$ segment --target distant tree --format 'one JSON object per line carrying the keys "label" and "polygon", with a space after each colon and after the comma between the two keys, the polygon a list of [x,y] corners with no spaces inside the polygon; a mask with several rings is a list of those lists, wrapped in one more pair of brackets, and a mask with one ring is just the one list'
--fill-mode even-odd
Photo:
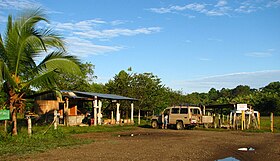
{"label": "distant tree", "polygon": [[160,103],[163,92],[162,87],[163,89],[163,85],[161,85],[161,80],[156,76],[151,73],[144,73],[142,74],[134,74],[132,78],[132,90],[133,88],[132,95],[136,98],[140,100],[138,101],[137,102],[138,106],[143,110],[150,110],[150,111],[154,110],[161,105]]}
{"label": "distant tree", "polygon": [[232,90],[232,97],[243,96],[248,95],[252,93],[250,87],[246,85],[240,85],[238,86]]}
{"label": "distant tree", "polygon": [[108,92],[114,94],[122,95],[125,96],[129,96],[131,95],[130,90],[131,92],[131,84],[132,78],[131,74],[130,74],[124,70],[123,70],[118,73],[118,74],[114,76],[113,80],[109,80],[108,83],[105,84],[106,87]]}
{"label": "distant tree", "polygon": [[277,94],[265,93],[261,93],[258,97],[258,99],[254,105],[255,109],[260,111],[262,114],[263,115],[269,115],[272,111],[274,114],[279,116],[280,114],[280,98]]}
{"label": "distant tree", "polygon": [[207,103],[214,104],[215,104],[216,100],[217,101],[219,97],[219,90],[218,92],[215,88],[211,88],[209,92],[208,93],[208,97],[210,101]]}
{"label": "distant tree", "polygon": [[86,62],[88,63],[84,63],[80,64],[80,66],[82,74],[79,75],[71,73],[62,73],[58,75],[57,76],[56,81],[57,79],[57,87],[62,90],[70,90],[85,91],[90,92],[92,91],[91,87],[91,83],[93,83],[93,79],[97,77],[95,76],[94,75],[94,65],[90,63]]}
{"label": "distant tree", "polygon": [[277,82],[272,82],[270,83],[266,86],[260,89],[264,92],[267,92],[276,93],[280,95],[280,82],[279,81]]}

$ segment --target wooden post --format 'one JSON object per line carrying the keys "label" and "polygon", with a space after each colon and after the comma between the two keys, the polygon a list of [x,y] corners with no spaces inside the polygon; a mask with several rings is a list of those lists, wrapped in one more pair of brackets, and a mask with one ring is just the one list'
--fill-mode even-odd
{"label": "wooden post", "polygon": [[238,126],[236,122],[236,112],[234,113],[233,122],[233,128],[236,129],[237,129],[237,125]]}
{"label": "wooden post", "polygon": [[7,120],[4,120],[4,131],[7,132]]}
{"label": "wooden post", "polygon": [[117,107],[116,116],[116,124],[120,124],[120,110],[119,112],[120,103],[117,103]]}
{"label": "wooden post", "polygon": [[97,124],[97,106],[98,108],[97,103],[98,103],[97,100],[98,102],[97,97],[96,95],[94,98],[94,108],[93,106],[94,110],[94,126],[98,125]]}
{"label": "wooden post", "polygon": [[213,115],[214,128],[216,129],[217,128],[216,119],[215,112]]}
{"label": "wooden post", "polygon": [[259,111],[257,115],[258,128],[260,131],[261,127],[261,116]]}
{"label": "wooden post", "polygon": [[229,125],[231,129],[232,127],[232,112],[230,112],[229,121]]}
{"label": "wooden post", "polygon": [[111,111],[111,124],[113,124],[114,120],[114,113],[115,112]]}
{"label": "wooden post", "polygon": [[54,123],[54,130],[57,130],[57,110],[54,110],[54,121],[53,119]]}
{"label": "wooden post", "polygon": [[222,125],[221,119],[221,116],[222,115],[218,114],[218,125],[220,129]]}
{"label": "wooden post", "polygon": [[135,104],[131,103],[131,124],[134,124],[133,115],[134,115],[133,111],[134,113],[134,105]]}
{"label": "wooden post", "polygon": [[242,110],[241,123],[241,130],[244,130],[245,128],[245,112],[246,111]]}
{"label": "wooden post", "polygon": [[270,117],[271,121],[271,131],[273,134],[274,130],[274,117],[272,111],[271,114],[271,119]]}
{"label": "wooden post", "polygon": [[138,124],[139,126],[141,122],[140,121],[140,110],[139,108],[138,117]]}
{"label": "wooden post", "polygon": [[102,115],[101,110],[102,106],[102,102],[100,99],[98,102],[98,110],[99,108],[98,113],[98,125],[101,125],[102,119],[101,121]]}
{"label": "wooden post", "polygon": [[31,117],[29,116],[27,116],[28,128],[28,136],[31,137],[32,133],[32,126]]}
{"label": "wooden post", "polygon": [[66,126],[69,126],[69,100],[70,99],[66,98],[66,102],[65,113],[65,122]]}

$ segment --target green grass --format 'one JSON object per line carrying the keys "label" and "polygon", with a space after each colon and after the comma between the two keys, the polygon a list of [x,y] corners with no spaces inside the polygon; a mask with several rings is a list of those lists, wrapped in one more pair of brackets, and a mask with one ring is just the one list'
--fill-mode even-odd
{"label": "green grass", "polygon": [[79,127],[74,126],[70,127],[63,127],[59,126],[57,130],[54,130],[52,126],[47,132],[48,133],[43,134],[48,127],[46,126],[32,126],[32,135],[30,138],[27,134],[27,128],[22,126],[19,130],[18,136],[11,136],[4,132],[4,127],[0,125],[0,157],[5,157],[13,155],[21,155],[30,153],[43,152],[50,149],[68,146],[79,145],[86,144],[94,142],[94,140],[89,138],[87,139],[80,139],[76,137],[73,137],[73,134],[87,133],[102,132],[114,132],[130,130],[136,127],[134,126],[101,126]]}
{"label": "green grass", "polygon": [[[261,130],[267,132],[269,132],[271,128],[271,124],[270,117],[268,116],[264,116],[262,117],[261,118]],[[274,119],[274,132],[276,133],[280,133],[280,116],[275,116]]]}

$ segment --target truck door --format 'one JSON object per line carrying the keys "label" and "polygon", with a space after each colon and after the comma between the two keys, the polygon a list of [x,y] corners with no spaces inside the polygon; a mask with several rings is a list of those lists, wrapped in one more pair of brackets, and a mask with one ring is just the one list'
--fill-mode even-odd
{"label": "truck door", "polygon": [[195,124],[200,123],[201,123],[201,109],[197,107],[192,107],[191,109],[190,107],[191,113],[191,123]]}
{"label": "truck door", "polygon": [[180,109],[180,113],[183,123],[185,124],[189,124],[188,110],[188,108],[182,108]]}

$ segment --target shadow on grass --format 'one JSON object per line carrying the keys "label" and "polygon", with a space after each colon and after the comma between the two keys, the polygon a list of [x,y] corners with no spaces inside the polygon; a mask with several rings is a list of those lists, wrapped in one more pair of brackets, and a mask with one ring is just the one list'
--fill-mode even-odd
{"label": "shadow on grass", "polygon": [[138,125],[138,127],[143,128],[152,128],[152,126],[147,124],[143,125]]}

